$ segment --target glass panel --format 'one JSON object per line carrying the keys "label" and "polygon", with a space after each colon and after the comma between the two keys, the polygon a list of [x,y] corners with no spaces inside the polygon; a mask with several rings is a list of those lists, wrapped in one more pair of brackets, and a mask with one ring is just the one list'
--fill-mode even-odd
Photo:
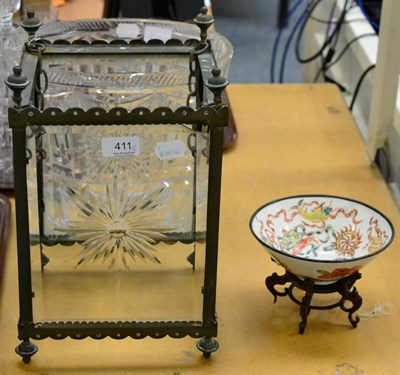
{"label": "glass panel", "polygon": [[86,110],[93,107],[101,107],[107,110],[116,107],[131,109],[141,106],[151,109],[164,106],[174,109],[186,105],[186,100],[188,93],[189,55],[117,55],[67,55],[46,55],[43,59],[43,68],[47,73],[49,80],[49,86],[45,96],[46,107],[57,107],[63,110],[74,107],[82,108]]}
{"label": "glass panel", "polygon": [[[202,288],[204,280],[204,270],[208,175],[208,132],[194,131],[190,125],[136,125],[112,126],[48,126],[40,128],[29,127],[29,131],[36,132],[36,148],[45,150],[43,161],[31,159],[28,168],[28,176],[34,300],[34,321],[81,320],[135,321],[146,320],[202,320]],[[43,200],[45,211],[41,220],[37,202]],[[41,252],[49,259],[48,263],[41,269]],[[28,139],[33,150],[35,145],[35,137]],[[39,175],[43,168],[43,184]]]}
{"label": "glass panel", "polygon": [[29,162],[27,165],[27,185],[28,199],[29,219],[31,258],[31,268],[33,291],[33,309],[36,316],[43,316],[43,304],[39,302],[43,301],[42,284],[42,263],[39,239],[40,229],[39,230],[38,189],[37,171],[36,144],[35,134],[38,128],[35,126],[33,127],[28,127],[26,132],[27,134],[27,152],[30,157]]}

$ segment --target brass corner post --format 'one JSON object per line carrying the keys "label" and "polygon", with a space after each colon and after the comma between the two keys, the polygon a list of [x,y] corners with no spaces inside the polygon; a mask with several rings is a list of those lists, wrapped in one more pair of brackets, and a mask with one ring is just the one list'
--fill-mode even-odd
{"label": "brass corner post", "polygon": [[[32,303],[31,264],[30,257],[28,209],[26,174],[26,166],[27,160],[25,148],[19,146],[26,143],[26,131],[25,127],[18,127],[14,128],[15,124],[12,124],[13,128],[13,147],[14,169],[15,193],[15,200],[17,231],[18,263],[19,299],[25,301],[20,307],[20,313],[18,326],[19,338],[23,341],[16,347],[16,352],[22,357],[24,362],[28,363],[30,359],[38,350],[37,346],[30,342],[29,338],[33,324]],[[30,81],[22,72],[21,66],[15,66],[11,75],[6,78],[5,83],[13,92],[13,105],[14,109],[21,110],[22,91],[29,85]]]}

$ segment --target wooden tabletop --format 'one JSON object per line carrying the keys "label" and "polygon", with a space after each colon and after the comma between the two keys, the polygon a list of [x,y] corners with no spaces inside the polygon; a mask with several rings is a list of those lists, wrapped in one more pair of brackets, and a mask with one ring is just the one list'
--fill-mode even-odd
{"label": "wooden tabletop", "polygon": [[249,218],[258,207],[271,200],[297,194],[332,194],[356,199],[369,204],[386,214],[400,233],[399,211],[379,171],[368,159],[363,141],[337,89],[331,84],[260,85],[233,85],[229,87],[229,97],[239,134],[236,144],[224,153],[217,303],[219,322],[218,339],[221,348],[206,361],[195,347],[195,340],[188,338],[175,340],[171,338],[115,341],[110,339],[76,341],[69,339],[36,341],[39,351],[28,365],[24,365],[13,349],[20,343],[17,337],[18,303],[17,286],[15,228],[12,222],[1,299],[0,322],[0,374],[212,374],[391,374],[397,374],[399,370],[399,348],[400,340],[399,297],[400,234],[395,240],[391,246],[362,271],[362,278],[355,284],[363,300],[360,323],[356,329],[351,327],[344,312],[339,309],[322,311],[311,311],[304,335],[298,335],[299,307],[287,298],[279,298],[276,304],[264,284],[265,278],[274,272],[283,273],[283,269],[274,264],[249,231]]}

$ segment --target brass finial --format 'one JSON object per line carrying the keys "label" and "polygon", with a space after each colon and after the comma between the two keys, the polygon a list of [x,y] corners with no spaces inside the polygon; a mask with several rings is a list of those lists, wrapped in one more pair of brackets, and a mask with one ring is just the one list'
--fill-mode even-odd
{"label": "brass finial", "polygon": [[214,103],[216,106],[220,106],[223,104],[222,95],[223,91],[229,84],[228,80],[225,77],[221,76],[221,72],[219,68],[216,67],[212,69],[212,76],[208,78],[208,79],[205,84],[208,89],[214,94]]}
{"label": "brass finial", "polygon": [[27,15],[28,16],[21,21],[21,26],[28,34],[30,39],[34,39],[35,35],[35,34],[40,27],[41,27],[42,23],[39,19],[35,17],[35,12],[32,10],[28,10]]}
{"label": "brass finial", "polygon": [[203,47],[207,44],[207,31],[210,26],[214,23],[214,20],[212,16],[208,14],[208,8],[206,7],[202,7],[200,12],[194,19],[194,21],[200,29],[200,46]]}
{"label": "brass finial", "polygon": [[5,83],[13,92],[13,96],[14,106],[16,108],[20,108],[22,99],[21,93],[29,84],[29,80],[22,72],[22,68],[19,66],[15,66],[13,69],[13,74],[12,74],[6,78]]}

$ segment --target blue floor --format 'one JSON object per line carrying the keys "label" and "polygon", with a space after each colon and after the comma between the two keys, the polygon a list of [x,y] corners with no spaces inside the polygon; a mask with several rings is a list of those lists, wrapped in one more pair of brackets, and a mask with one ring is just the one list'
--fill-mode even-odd
{"label": "blue floor", "polygon": [[[216,31],[222,34],[233,44],[234,54],[230,69],[228,78],[231,83],[271,83],[271,76],[270,72],[274,43],[278,30],[278,14],[279,0],[213,0],[212,5],[215,21]],[[284,69],[283,82],[302,82],[302,66],[295,60],[293,43],[288,53]],[[281,67],[281,55],[292,27],[288,27],[282,34],[280,41],[275,67],[275,82],[279,81],[279,74]],[[294,14],[290,26],[294,24],[300,13],[300,9],[298,14]]]}

